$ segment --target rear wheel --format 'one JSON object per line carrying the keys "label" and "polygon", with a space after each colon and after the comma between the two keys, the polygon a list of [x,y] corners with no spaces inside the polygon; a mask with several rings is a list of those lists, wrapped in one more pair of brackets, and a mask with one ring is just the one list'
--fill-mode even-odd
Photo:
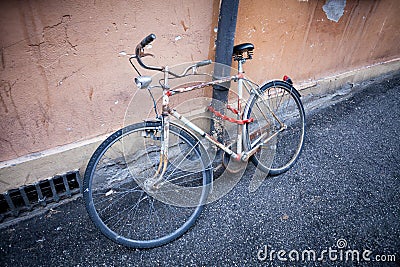
{"label": "rear wheel", "polygon": [[159,165],[161,141],[161,122],[155,122],[145,122],[128,126],[114,133],[103,142],[94,153],[88,164],[84,178],[84,198],[87,210],[92,220],[105,236],[118,243],[129,247],[140,248],[156,247],[167,243],[179,237],[191,227],[200,214],[207,199],[212,172],[204,149],[197,138],[178,126],[170,125],[169,154],[167,168],[164,177],[167,182],[156,190],[152,191],[147,190],[144,183],[154,176]]}
{"label": "rear wheel", "polygon": [[265,133],[268,138],[276,134],[274,137],[260,147],[256,153],[251,158],[252,162],[263,171],[273,175],[281,174],[291,168],[297,160],[303,147],[305,134],[305,115],[303,106],[301,102],[299,94],[294,87],[287,83],[282,81],[272,81],[261,87],[259,94],[255,94],[250,97],[247,108],[245,110],[245,118],[254,118],[254,122],[246,125],[246,133],[244,142],[249,150],[255,146],[260,141],[260,137]]}

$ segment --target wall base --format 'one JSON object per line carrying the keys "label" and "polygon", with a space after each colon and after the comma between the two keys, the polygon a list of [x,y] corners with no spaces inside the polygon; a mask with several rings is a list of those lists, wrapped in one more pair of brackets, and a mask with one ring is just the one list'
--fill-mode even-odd
{"label": "wall base", "polygon": [[355,92],[362,89],[364,85],[373,82],[377,82],[376,79],[382,78],[392,75],[400,70],[400,58],[399,58],[369,66],[327,77],[314,81],[297,84],[295,86],[301,93],[304,106],[307,112],[315,109],[331,105],[344,99],[350,96]]}

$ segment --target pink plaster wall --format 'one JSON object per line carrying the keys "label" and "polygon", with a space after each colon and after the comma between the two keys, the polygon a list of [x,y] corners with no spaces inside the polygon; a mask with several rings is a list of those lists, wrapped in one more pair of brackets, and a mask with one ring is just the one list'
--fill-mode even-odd
{"label": "pink plaster wall", "polygon": [[[135,75],[125,56],[118,55],[120,51],[132,52],[139,41],[150,32],[154,32],[158,37],[150,51],[156,54],[156,58],[149,60],[154,64],[170,64],[212,58],[215,34],[214,29],[217,25],[219,0],[185,1],[181,0],[163,1],[156,0],[96,1],[27,0],[23,1],[0,1],[0,162],[108,133],[122,126],[125,111],[136,89],[131,80]],[[287,73],[296,81],[312,80],[400,57],[400,6],[396,0],[366,1],[347,0],[343,15],[338,22],[330,21],[323,9],[326,0],[240,0],[235,43],[252,42],[256,46],[254,59],[244,66],[252,79],[258,82],[281,77]],[[135,108],[140,112],[147,109],[141,101],[137,101]]]}
{"label": "pink plaster wall", "polygon": [[0,44],[1,48],[0,73],[0,161],[8,160],[32,153],[107,133],[122,126],[125,110],[136,89],[132,81],[135,75],[127,57],[118,54],[122,51],[133,53],[136,45],[143,37],[152,32],[158,37],[152,48],[157,57],[149,61],[155,64],[172,64],[193,60],[202,60],[208,58],[212,28],[213,0],[189,1],[176,0],[170,1],[77,1],[44,0],[40,1],[0,1]]}
{"label": "pink plaster wall", "polygon": [[286,74],[290,75],[296,81],[312,80],[351,70],[400,57],[400,6],[398,0],[347,0],[342,17],[336,22],[329,19],[323,9],[327,0],[303,0],[279,1],[247,0],[240,2],[237,28],[236,43],[243,42],[251,42],[255,44],[255,59],[246,65],[246,69],[253,79],[259,82],[275,78],[281,78]]}

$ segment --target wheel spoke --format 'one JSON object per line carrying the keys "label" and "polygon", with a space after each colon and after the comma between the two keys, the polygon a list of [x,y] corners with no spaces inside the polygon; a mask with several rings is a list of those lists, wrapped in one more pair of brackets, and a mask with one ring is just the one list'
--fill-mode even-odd
{"label": "wheel spoke", "polygon": [[[267,84],[261,88],[262,93],[254,94],[249,101],[250,108],[249,108],[245,118],[256,117],[257,127],[256,129],[247,126],[248,134],[247,141],[248,149],[251,149],[259,140],[264,133],[268,132],[267,136],[273,136],[277,129],[281,129],[284,124],[287,128],[282,131],[278,130],[278,134],[269,141],[269,145],[263,146],[253,155],[252,160],[261,171],[268,172],[274,175],[279,174],[289,169],[297,159],[302,149],[304,139],[305,123],[305,117],[303,108],[300,100],[292,87],[280,81],[275,81]],[[272,123],[271,127],[268,126],[268,122]],[[268,120],[269,117],[273,119]]]}
{"label": "wheel spoke", "polygon": [[165,191],[161,188],[157,194],[146,192],[142,189],[142,183],[153,176],[159,163],[160,141],[152,136],[141,134],[156,131],[161,128],[160,122],[146,122],[126,127],[113,134],[102,143],[89,162],[84,179],[84,197],[86,206],[90,216],[95,224],[107,237],[120,244],[131,247],[152,247],[161,245],[183,234],[194,222],[202,210],[203,199],[208,191],[206,187],[199,187],[203,193],[197,195],[191,192],[191,187],[205,185],[207,180],[211,180],[208,164],[200,153],[205,150],[199,140],[178,126],[170,126],[170,140],[174,141],[171,145],[171,156],[165,177],[175,186],[190,190],[180,192],[177,197],[184,202],[189,202],[184,199],[197,200],[198,204],[190,207],[176,206],[160,201],[159,197],[164,194],[174,195],[167,186]]}

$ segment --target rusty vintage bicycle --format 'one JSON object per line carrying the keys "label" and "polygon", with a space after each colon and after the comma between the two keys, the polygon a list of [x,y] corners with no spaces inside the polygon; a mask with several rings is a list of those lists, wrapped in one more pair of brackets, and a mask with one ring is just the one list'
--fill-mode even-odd
{"label": "rusty vintage bicycle", "polygon": [[[168,243],[182,235],[193,225],[214,191],[215,169],[216,154],[221,154],[222,165],[229,171],[234,172],[250,161],[266,175],[278,175],[288,170],[295,164],[303,147],[305,132],[305,115],[299,92],[294,88],[290,78],[286,76],[281,80],[272,80],[260,86],[248,79],[243,70],[244,63],[253,58],[254,45],[246,42],[233,47],[233,60],[237,62],[237,74],[220,77],[215,71],[209,81],[185,84],[181,86],[170,87],[170,80],[205,74],[200,70],[213,63],[210,59],[190,64],[180,73],[176,73],[169,67],[150,66],[144,63],[145,48],[157,38],[154,34],[150,34],[137,45],[134,55],[130,56],[129,61],[139,74],[134,80],[139,89],[148,91],[153,100],[155,118],[146,119],[142,122],[129,125],[113,133],[99,146],[90,159],[84,176],[83,193],[88,214],[96,226],[105,236],[122,245],[135,248],[150,248]],[[211,102],[205,110],[215,120],[206,126],[197,124],[171,104],[170,100],[176,95],[228,83],[237,84],[237,92],[231,104]],[[161,73],[162,76],[155,85],[151,76],[142,76],[134,64],[134,59],[143,68]],[[227,142],[224,127],[216,127],[216,122],[224,122],[234,125],[235,132]],[[155,100],[151,92],[159,89],[162,94],[159,101]],[[244,91],[249,96],[244,100]],[[218,153],[210,153],[212,149]]]}

